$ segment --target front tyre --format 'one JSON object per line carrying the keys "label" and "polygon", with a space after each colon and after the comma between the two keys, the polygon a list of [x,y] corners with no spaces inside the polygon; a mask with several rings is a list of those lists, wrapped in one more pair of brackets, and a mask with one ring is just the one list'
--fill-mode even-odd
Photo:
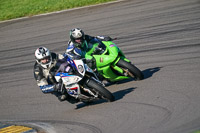
{"label": "front tyre", "polygon": [[116,65],[123,69],[125,73],[129,76],[133,78],[135,78],[135,80],[140,80],[144,79],[144,75],[143,74],[137,67],[132,64],[121,59],[120,59]]}
{"label": "front tyre", "polygon": [[101,98],[106,100],[110,102],[114,101],[115,99],[111,92],[109,91],[101,85],[95,81],[91,79],[92,80],[90,80],[87,82],[87,86],[91,88],[92,90],[99,94],[97,95]]}

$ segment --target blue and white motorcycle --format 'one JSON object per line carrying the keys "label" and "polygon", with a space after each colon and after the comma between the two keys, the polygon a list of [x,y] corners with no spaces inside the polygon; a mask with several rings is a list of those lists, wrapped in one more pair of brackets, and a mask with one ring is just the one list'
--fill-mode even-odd
{"label": "blue and white motorcycle", "polygon": [[73,72],[71,73],[58,72],[55,76],[56,81],[58,82],[61,80],[63,85],[61,86],[65,86],[62,88],[67,90],[65,91],[71,96],[80,101],[85,103],[89,103],[100,99],[104,99],[110,102],[114,101],[115,98],[114,97],[111,92],[104,87],[105,86],[98,78],[91,68],[88,67],[81,59],[79,60],[74,60],[68,57],[67,60],[67,61],[73,70]]}

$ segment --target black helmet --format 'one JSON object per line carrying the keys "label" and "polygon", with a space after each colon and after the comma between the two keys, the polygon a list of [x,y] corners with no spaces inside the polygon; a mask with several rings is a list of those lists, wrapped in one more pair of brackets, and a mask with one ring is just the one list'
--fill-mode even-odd
{"label": "black helmet", "polygon": [[81,31],[83,30],[79,28],[75,28],[71,30],[70,33],[70,37],[71,41],[75,44],[75,46],[79,48],[83,48],[85,44],[85,35],[83,31]]}

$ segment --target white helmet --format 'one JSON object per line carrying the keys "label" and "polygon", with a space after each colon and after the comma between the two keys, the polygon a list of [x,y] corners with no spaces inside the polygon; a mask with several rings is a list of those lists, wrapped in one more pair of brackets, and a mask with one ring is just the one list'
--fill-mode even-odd
{"label": "white helmet", "polygon": [[[46,68],[50,67],[50,66],[52,62],[51,52],[46,48],[44,47],[38,47],[40,48],[36,49],[35,53],[35,57],[38,64],[39,64],[44,68]],[[46,59],[46,62],[45,63],[40,61],[44,59]]]}
{"label": "white helmet", "polygon": [[70,30],[70,37],[71,41],[75,44],[75,46],[79,48],[83,48],[85,44],[85,35],[82,29],[78,28],[73,28],[75,29]]}

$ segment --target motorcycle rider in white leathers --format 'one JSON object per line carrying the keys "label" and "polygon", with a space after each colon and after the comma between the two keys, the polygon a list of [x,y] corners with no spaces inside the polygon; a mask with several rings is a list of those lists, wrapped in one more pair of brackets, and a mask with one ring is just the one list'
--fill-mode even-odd
{"label": "motorcycle rider in white leathers", "polygon": [[75,103],[79,101],[68,95],[64,89],[61,90],[62,84],[61,86],[61,82],[57,83],[54,77],[54,76],[59,70],[67,72],[73,71],[72,70],[66,61],[66,60],[63,55],[54,53],[55,52],[50,52],[47,48],[43,47],[40,47],[36,49],[35,53],[35,57],[36,61],[34,65],[34,77],[37,82],[37,84],[43,93],[49,93],[53,94],[58,97],[59,100],[62,101],[66,100],[72,103]]}

